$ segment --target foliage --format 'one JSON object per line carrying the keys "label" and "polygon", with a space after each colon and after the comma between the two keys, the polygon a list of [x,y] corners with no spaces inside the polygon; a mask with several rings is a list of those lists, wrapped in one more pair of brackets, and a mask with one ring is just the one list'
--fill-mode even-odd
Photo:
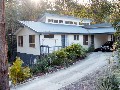
{"label": "foliage", "polygon": [[106,76],[101,79],[99,79],[99,84],[97,88],[99,90],[119,90],[119,82],[117,80],[115,75],[109,75],[107,76]]}
{"label": "foliage", "polygon": [[95,48],[94,49],[94,45],[91,45],[88,49],[87,53],[88,52],[93,52]]}
{"label": "foliage", "polygon": [[37,63],[31,68],[33,73],[33,74],[38,73],[43,73],[48,72],[49,68],[56,66],[63,66],[67,67],[72,64],[72,63],[76,61],[76,59],[80,58],[80,57],[82,58],[86,56],[86,51],[81,45],[77,44],[72,44],[72,45],[65,48],[61,49],[57,51],[55,51],[47,56],[42,57],[42,55],[40,59],[38,59]]}
{"label": "foliage", "polygon": [[44,73],[48,71],[50,64],[50,63],[49,59],[50,61],[49,57],[42,57],[38,60],[37,61],[37,62],[31,69],[33,73],[33,74],[38,73]]}
{"label": "foliage", "polygon": [[76,56],[76,58],[85,57],[86,55],[86,50],[79,44],[72,44],[72,45],[65,48],[65,50],[67,53],[68,58],[71,57],[72,57],[72,55]]}
{"label": "foliage", "polygon": [[22,67],[23,61],[18,57],[17,57],[15,62],[13,64],[9,69],[9,73],[10,79],[11,79],[13,84],[16,84],[22,82],[28,78],[31,77],[30,68],[28,67]]}
{"label": "foliage", "polygon": [[[57,66],[62,65],[63,65],[65,60],[66,60],[67,56],[67,53],[63,51],[65,50],[60,49],[62,50],[59,50],[52,53],[55,55],[54,61],[53,59],[52,64],[55,65],[59,65]],[[52,59],[52,58],[51,57],[51,59]]]}

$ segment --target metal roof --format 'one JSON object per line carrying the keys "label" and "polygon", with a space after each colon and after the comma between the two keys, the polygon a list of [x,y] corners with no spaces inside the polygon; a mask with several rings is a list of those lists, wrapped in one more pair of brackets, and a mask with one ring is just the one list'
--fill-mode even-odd
{"label": "metal roof", "polygon": [[99,23],[101,24],[96,24],[84,26],[83,27],[87,29],[99,28],[103,28],[112,27],[112,24],[108,23]]}
{"label": "metal roof", "polygon": [[[45,34],[43,33],[50,34],[50,33],[59,34],[63,33],[70,34],[113,34],[115,31],[113,27],[106,27],[102,28],[104,27],[98,28],[92,28],[88,29],[78,26],[69,25],[57,24],[52,24],[39,22],[29,21],[19,21],[21,24],[29,28],[38,33]],[[15,34],[19,33],[20,30],[23,30],[21,29],[19,29]]]}
{"label": "metal roof", "polygon": [[90,34],[113,34],[115,31],[116,30],[112,27],[108,27],[106,28],[98,28],[90,29],[88,30]]}
{"label": "metal roof", "polygon": [[82,28],[82,27],[70,25],[56,24],[52,24],[39,22],[29,21],[19,21],[20,23],[26,26],[35,31],[39,33],[73,33],[84,34],[88,33],[87,29]]}

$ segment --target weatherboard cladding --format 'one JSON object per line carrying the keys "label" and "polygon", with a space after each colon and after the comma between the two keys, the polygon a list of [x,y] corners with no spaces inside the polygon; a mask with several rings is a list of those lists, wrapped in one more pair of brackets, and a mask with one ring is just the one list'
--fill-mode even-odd
{"label": "weatherboard cladding", "polygon": [[47,34],[52,33],[59,34],[63,33],[70,34],[104,34],[108,33],[109,34],[113,34],[115,31],[113,27],[109,25],[102,24],[96,25],[97,27],[96,29],[94,24],[94,27],[90,28],[88,28],[77,26],[69,25],[55,24],[44,23],[40,22],[28,21],[19,21],[19,22],[27,27],[28,27],[38,33],[44,34],[42,33],[49,33]]}

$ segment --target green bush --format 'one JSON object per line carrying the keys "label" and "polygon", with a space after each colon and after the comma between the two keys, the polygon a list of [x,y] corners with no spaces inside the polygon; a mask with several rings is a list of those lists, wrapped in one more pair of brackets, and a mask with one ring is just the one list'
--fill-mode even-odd
{"label": "green bush", "polygon": [[32,72],[35,74],[36,73],[44,73],[48,71],[50,67],[59,66],[64,66],[68,67],[70,65],[74,62],[75,62],[77,58],[84,57],[86,56],[86,51],[81,45],[77,44],[72,44],[72,45],[57,51],[55,51],[47,56],[48,57],[43,57],[37,61],[37,65],[36,63],[32,68]]}
{"label": "green bush", "polygon": [[9,76],[12,81],[13,84],[16,84],[22,82],[28,78],[31,77],[30,68],[28,67],[22,67],[23,61],[18,57],[17,56],[16,60],[10,68],[9,66]]}
{"label": "green bush", "polygon": [[49,58],[47,57],[42,57],[41,59],[37,60],[37,64],[35,64],[32,68],[31,66],[32,72],[33,74],[42,73],[44,73],[48,71],[49,65]]}
{"label": "green bush", "polygon": [[98,90],[119,90],[119,83],[115,76],[116,75],[109,75],[105,77],[104,77],[101,79],[99,79],[99,83],[97,89]]}
{"label": "green bush", "polygon": [[[85,57],[86,55],[86,50],[79,44],[72,44],[72,45],[65,48],[65,50],[67,53],[69,59],[71,59],[71,57],[74,59],[82,57]],[[73,56],[74,54],[74,58]]]}
{"label": "green bush", "polygon": [[93,52],[95,48],[94,49],[94,45],[92,45],[88,48],[88,52]]}
{"label": "green bush", "polygon": [[[52,61],[52,65],[59,65],[57,66],[61,65],[64,65],[65,61],[67,58],[67,53],[63,50],[59,50],[54,52],[53,51],[53,55],[55,55],[55,57]],[[51,59],[52,59],[52,58],[51,57]]]}

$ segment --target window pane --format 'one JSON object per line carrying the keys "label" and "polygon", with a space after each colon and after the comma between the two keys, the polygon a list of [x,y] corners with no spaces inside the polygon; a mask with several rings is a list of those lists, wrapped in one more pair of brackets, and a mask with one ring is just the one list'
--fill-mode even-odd
{"label": "window pane", "polygon": [[77,35],[77,40],[79,40],[79,35]]}
{"label": "window pane", "polygon": [[74,22],[75,25],[77,25],[77,22]]}
{"label": "window pane", "polygon": [[31,47],[35,47],[35,35],[29,35],[29,46]]}
{"label": "window pane", "polygon": [[72,20],[71,22],[70,20],[70,24],[73,24]]}
{"label": "window pane", "polygon": [[65,24],[69,24],[69,21],[65,21]]}
{"label": "window pane", "polygon": [[44,38],[54,38],[54,35],[52,34],[48,35],[44,35]]}
{"label": "window pane", "polygon": [[23,36],[18,36],[18,46],[24,47],[23,46]]}
{"label": "window pane", "polygon": [[54,20],[54,23],[58,23],[58,20]]}
{"label": "window pane", "polygon": [[35,47],[35,44],[29,44],[30,47]]}
{"label": "window pane", "polygon": [[63,20],[59,20],[59,23],[63,23]]}
{"label": "window pane", "polygon": [[74,40],[76,40],[76,35],[74,35]]}
{"label": "window pane", "polygon": [[83,23],[81,22],[79,22],[79,25],[83,25]]}
{"label": "window pane", "polygon": [[35,35],[29,35],[29,43],[35,43]]}
{"label": "window pane", "polygon": [[53,22],[53,19],[48,19],[48,22]]}
{"label": "window pane", "polygon": [[85,24],[85,26],[90,24],[88,23],[83,23],[84,26]]}
{"label": "window pane", "polygon": [[65,21],[65,24],[73,24],[73,22],[71,21]]}

